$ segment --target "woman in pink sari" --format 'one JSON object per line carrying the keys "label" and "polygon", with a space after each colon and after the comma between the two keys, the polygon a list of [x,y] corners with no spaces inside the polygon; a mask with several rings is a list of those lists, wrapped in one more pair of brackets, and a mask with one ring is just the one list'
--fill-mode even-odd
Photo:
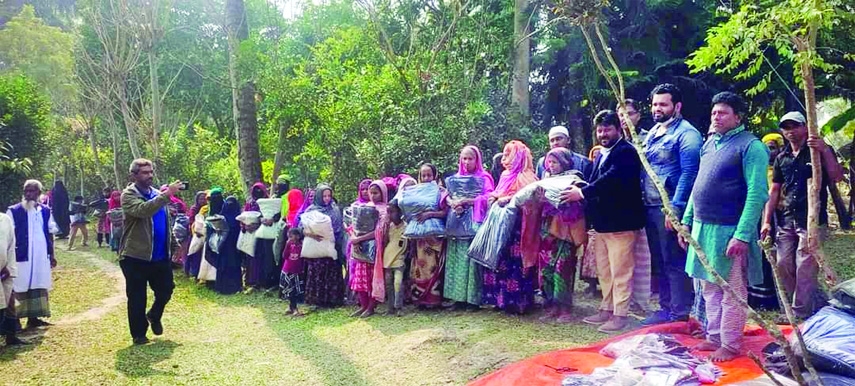
{"label": "woman in pink sari", "polygon": [[[468,256],[468,251],[472,238],[448,238],[446,249],[446,260],[444,290],[444,297],[455,301],[455,308],[462,309],[468,307],[475,309],[480,308],[483,273],[480,265],[470,260]],[[458,214],[471,207],[472,221],[477,224],[482,224],[489,208],[488,203],[490,193],[494,191],[494,181],[491,175],[484,170],[481,150],[472,145],[463,147],[460,153],[458,173],[454,177],[464,177],[469,176],[481,179],[483,184],[481,192],[477,197],[469,198],[453,199],[451,195],[447,199],[448,206]]]}
{"label": "woman in pink sari", "polygon": [[[485,270],[482,294],[483,304],[494,305],[498,309],[511,313],[523,314],[534,304],[536,258],[532,260],[524,259],[521,247],[522,241],[521,226],[522,220],[518,220],[514,227],[514,231],[509,247],[505,249],[497,259],[497,266],[495,270]],[[519,141],[511,141],[505,146],[501,162],[504,168],[496,189],[490,194],[491,200],[495,205],[504,206],[508,204],[515,193],[527,185],[537,181],[534,169],[532,156],[529,148],[523,143]]]}
{"label": "woman in pink sari", "polygon": [[[374,279],[374,263],[353,259],[353,269],[350,273],[350,290],[357,294],[360,308],[350,316],[366,318],[373,315],[376,303],[375,299],[372,295],[372,291]],[[375,206],[380,215],[376,226],[381,227],[385,218],[388,199],[388,193],[386,184],[378,180],[371,183],[368,190],[370,199],[368,205]],[[362,253],[367,254],[368,250],[361,250],[367,246],[363,242],[372,240],[376,240],[376,227],[374,232],[366,233],[362,235],[358,235],[353,231],[351,231],[352,253]],[[382,247],[375,244],[376,249]],[[382,268],[382,261],[379,262]]]}

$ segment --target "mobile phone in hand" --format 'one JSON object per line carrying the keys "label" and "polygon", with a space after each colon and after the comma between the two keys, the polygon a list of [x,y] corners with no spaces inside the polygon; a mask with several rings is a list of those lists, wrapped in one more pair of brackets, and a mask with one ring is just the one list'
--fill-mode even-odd
{"label": "mobile phone in hand", "polygon": [[180,185],[179,190],[184,191],[188,190],[189,188],[189,183],[187,182],[182,182],[181,187]]}

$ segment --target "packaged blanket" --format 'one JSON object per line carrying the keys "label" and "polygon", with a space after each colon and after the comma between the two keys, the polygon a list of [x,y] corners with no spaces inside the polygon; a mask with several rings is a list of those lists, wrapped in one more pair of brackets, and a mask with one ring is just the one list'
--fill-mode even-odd
{"label": "packaged blanket", "polygon": [[[337,255],[335,247],[335,237],[330,217],[318,211],[311,211],[300,215],[300,223],[306,236],[304,239],[300,257],[307,258],[328,258],[337,259]],[[322,240],[318,241],[308,235],[321,235]]]}
{"label": "packaged blanket", "polygon": [[174,224],[172,229],[172,233],[177,242],[182,243],[189,238],[189,218],[184,214],[178,214],[175,219]]}
{"label": "packaged blanket", "polygon": [[516,207],[521,207],[527,204],[534,198],[534,193],[538,188],[542,188],[544,194],[543,201],[554,209],[558,209],[568,207],[575,207],[578,211],[578,216],[584,216],[584,211],[581,203],[565,204],[561,204],[560,194],[564,190],[572,186],[583,187],[587,185],[578,172],[574,171],[564,174],[537,181],[522,188],[513,196],[512,201]]}
{"label": "packaged blanket", "polygon": [[[470,206],[460,213],[450,209],[446,219],[446,236],[458,238],[470,238],[474,237],[480,224],[475,223],[472,218],[473,208]],[[454,176],[446,178],[446,183],[451,199],[457,200],[466,198],[471,199],[478,197],[483,190],[483,179],[475,176]]]}
{"label": "packaged blanket", "polygon": [[438,185],[434,183],[424,183],[406,188],[401,195],[398,204],[402,211],[407,224],[404,234],[406,238],[423,238],[441,236],[445,234],[445,225],[442,219],[433,218],[422,222],[416,221],[416,216],[421,213],[427,211],[435,211],[439,209],[440,205],[440,190]]}
{"label": "packaged blanket", "polygon": [[[806,321],[803,326],[802,332],[811,361],[818,371],[819,370],[848,377],[855,378],[855,316],[834,307],[826,306]],[[790,339],[798,356],[802,355],[799,345],[794,342],[795,336]]]}
{"label": "packaged blanket", "polygon": [[190,246],[189,245],[188,254],[194,254],[202,251],[207,231],[204,216],[197,214],[194,220],[193,233]]}
{"label": "packaged blanket", "polygon": [[360,243],[353,245],[351,252],[351,257],[359,261],[366,262],[374,264],[376,257],[376,240],[367,240]]}
{"label": "packaged blanket", "polygon": [[[264,219],[274,219],[277,215],[281,214],[282,198],[263,198],[256,201],[259,207],[261,213]],[[255,233],[255,238],[268,239],[275,239],[281,231],[281,222],[277,221],[273,225],[269,226],[262,224]]]}
{"label": "packaged blanket", "polygon": [[354,229],[358,235],[374,232],[379,218],[379,213],[375,207],[371,205],[351,205],[350,210]]}
{"label": "packaged blanket", "polygon": [[246,225],[259,224],[262,216],[261,212],[255,211],[245,211],[236,217],[236,220]]}
{"label": "packaged blanket", "polygon": [[494,204],[489,211],[485,220],[477,232],[468,250],[468,254],[469,258],[488,269],[495,270],[498,262],[498,258],[510,241],[518,217],[519,209],[510,204],[504,207]]}
{"label": "packaged blanket", "polygon": [[208,238],[208,248],[215,253],[219,253],[219,248],[221,244],[221,240],[225,238],[228,231],[228,224],[222,215],[215,215],[207,218],[206,220],[211,226],[214,232]]}

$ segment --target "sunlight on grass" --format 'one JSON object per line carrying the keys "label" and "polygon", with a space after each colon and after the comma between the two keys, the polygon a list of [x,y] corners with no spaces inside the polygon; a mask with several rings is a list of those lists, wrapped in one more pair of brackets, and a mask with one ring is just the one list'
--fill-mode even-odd
{"label": "sunlight on grass", "polygon": [[[477,312],[431,311],[417,312],[411,307],[403,318],[383,316],[384,306],[378,308],[378,315],[368,319],[349,319],[350,308],[315,311],[300,320],[283,315],[288,306],[269,294],[221,296],[176,272],[176,290],[164,316],[165,334],[146,346],[130,346],[124,303],[96,320],[53,327],[38,334],[24,335],[38,344],[22,349],[0,349],[0,362],[7,380],[14,384],[141,384],[168,385],[199,384],[392,385],[426,385],[461,384],[508,364],[544,352],[587,344],[607,337],[580,322],[568,325],[542,324],[535,316],[517,317],[486,310]],[[56,318],[65,318],[95,306],[104,298],[114,295],[115,282],[92,262],[95,257],[114,265],[116,259],[109,251],[88,249],[75,252],[59,251],[60,267],[55,273],[56,287],[50,296]],[[826,245],[826,252],[842,277],[853,277],[853,245],[855,234],[837,234]],[[593,310],[597,301],[578,294],[577,318],[581,318]]]}

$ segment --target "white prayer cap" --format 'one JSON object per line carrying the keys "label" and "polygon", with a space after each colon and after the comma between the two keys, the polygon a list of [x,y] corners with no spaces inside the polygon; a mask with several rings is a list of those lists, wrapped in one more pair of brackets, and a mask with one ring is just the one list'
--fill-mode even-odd
{"label": "white prayer cap", "polygon": [[567,128],[563,126],[555,126],[550,129],[548,136],[551,139],[559,136],[570,137],[569,132]]}

